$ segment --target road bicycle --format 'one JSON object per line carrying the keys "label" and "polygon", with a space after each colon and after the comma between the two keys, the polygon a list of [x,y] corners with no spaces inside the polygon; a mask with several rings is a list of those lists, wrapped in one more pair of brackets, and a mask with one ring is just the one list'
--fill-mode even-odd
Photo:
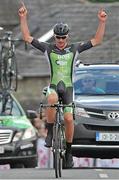
{"label": "road bicycle", "polygon": [[17,89],[17,84],[18,86],[17,79],[17,64],[15,52],[15,42],[22,41],[24,40],[16,39],[12,39],[12,33],[11,31],[7,31],[6,33],[5,31],[5,36],[1,38],[0,39],[0,76],[1,86],[2,90],[12,90],[16,91]]}
{"label": "road bicycle", "polygon": [[66,146],[65,133],[64,131],[65,129],[63,115],[63,108],[68,107],[72,107],[73,109],[73,117],[75,117],[74,112],[75,104],[73,103],[70,105],[66,105],[62,104],[62,102],[60,98],[58,102],[59,103],[57,103],[53,105],[45,104],[42,103],[41,102],[39,111],[41,120],[42,118],[42,108],[46,108],[50,107],[51,108],[55,108],[56,110],[56,116],[55,121],[53,127],[53,136],[52,145],[53,157],[53,161],[55,172],[55,177],[57,178],[62,176],[61,170],[63,169],[61,168],[65,168],[65,156]]}

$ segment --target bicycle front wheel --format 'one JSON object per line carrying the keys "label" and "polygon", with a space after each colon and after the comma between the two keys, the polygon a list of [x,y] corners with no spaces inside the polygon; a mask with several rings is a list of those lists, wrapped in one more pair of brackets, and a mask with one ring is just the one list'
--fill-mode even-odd
{"label": "bicycle front wheel", "polygon": [[56,178],[61,177],[61,170],[62,166],[61,168],[62,165],[61,154],[60,150],[61,152],[61,129],[59,125],[60,124],[56,124],[54,127],[53,134],[54,134],[53,141],[53,150],[54,164],[55,174]]}

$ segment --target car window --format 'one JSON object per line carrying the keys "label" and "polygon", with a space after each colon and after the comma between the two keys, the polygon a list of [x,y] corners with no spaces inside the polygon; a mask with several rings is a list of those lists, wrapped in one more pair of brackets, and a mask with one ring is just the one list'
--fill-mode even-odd
{"label": "car window", "polygon": [[119,70],[117,69],[114,70],[110,69],[84,69],[82,70],[76,70],[74,74],[74,89],[75,95],[81,95],[79,94],[86,95],[92,95],[111,94],[119,94]]}
{"label": "car window", "polygon": [[2,97],[4,96],[0,95],[0,115],[7,115],[5,116],[9,115],[16,116],[21,116],[22,114],[21,110],[20,110],[19,106],[14,99],[10,96],[9,95],[6,99]]}

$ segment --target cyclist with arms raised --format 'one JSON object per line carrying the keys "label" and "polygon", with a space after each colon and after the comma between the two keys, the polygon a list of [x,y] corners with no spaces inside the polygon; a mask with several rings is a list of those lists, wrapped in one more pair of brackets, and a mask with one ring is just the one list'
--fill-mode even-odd
{"label": "cyclist with arms raised", "polygon": [[[47,100],[49,104],[53,104],[57,102],[58,101],[59,89],[60,91],[60,95],[64,104],[71,104],[73,100],[72,73],[73,75],[73,64],[78,55],[79,54],[84,51],[93,47],[101,43],[104,35],[106,19],[107,19],[107,15],[105,11],[101,9],[98,13],[99,23],[97,31],[94,37],[90,40],[86,42],[82,43],[78,43],[70,44],[68,43],[69,37],[69,28],[67,24],[61,23],[57,23],[54,27],[54,39],[55,43],[54,44],[50,44],[45,42],[40,42],[36,39],[31,36],[29,30],[27,23],[27,10],[24,4],[22,2],[22,6],[19,10],[20,21],[21,25],[21,29],[23,36],[24,40],[32,45],[44,53],[49,62],[51,72],[50,85],[47,92]],[[73,165],[73,161],[71,149],[74,131],[74,125],[73,121],[72,108],[65,108],[64,111],[65,129],[66,139],[66,167],[70,169]],[[46,147],[50,147],[52,146],[53,124],[55,119],[55,115],[56,111],[52,108],[48,108],[47,110],[48,132],[46,139]]]}

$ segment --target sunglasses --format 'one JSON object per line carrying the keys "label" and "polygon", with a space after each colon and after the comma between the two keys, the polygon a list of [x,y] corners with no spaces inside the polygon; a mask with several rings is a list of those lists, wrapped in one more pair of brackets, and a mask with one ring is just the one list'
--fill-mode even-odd
{"label": "sunglasses", "polygon": [[54,36],[58,39],[66,39],[68,37],[66,36]]}

